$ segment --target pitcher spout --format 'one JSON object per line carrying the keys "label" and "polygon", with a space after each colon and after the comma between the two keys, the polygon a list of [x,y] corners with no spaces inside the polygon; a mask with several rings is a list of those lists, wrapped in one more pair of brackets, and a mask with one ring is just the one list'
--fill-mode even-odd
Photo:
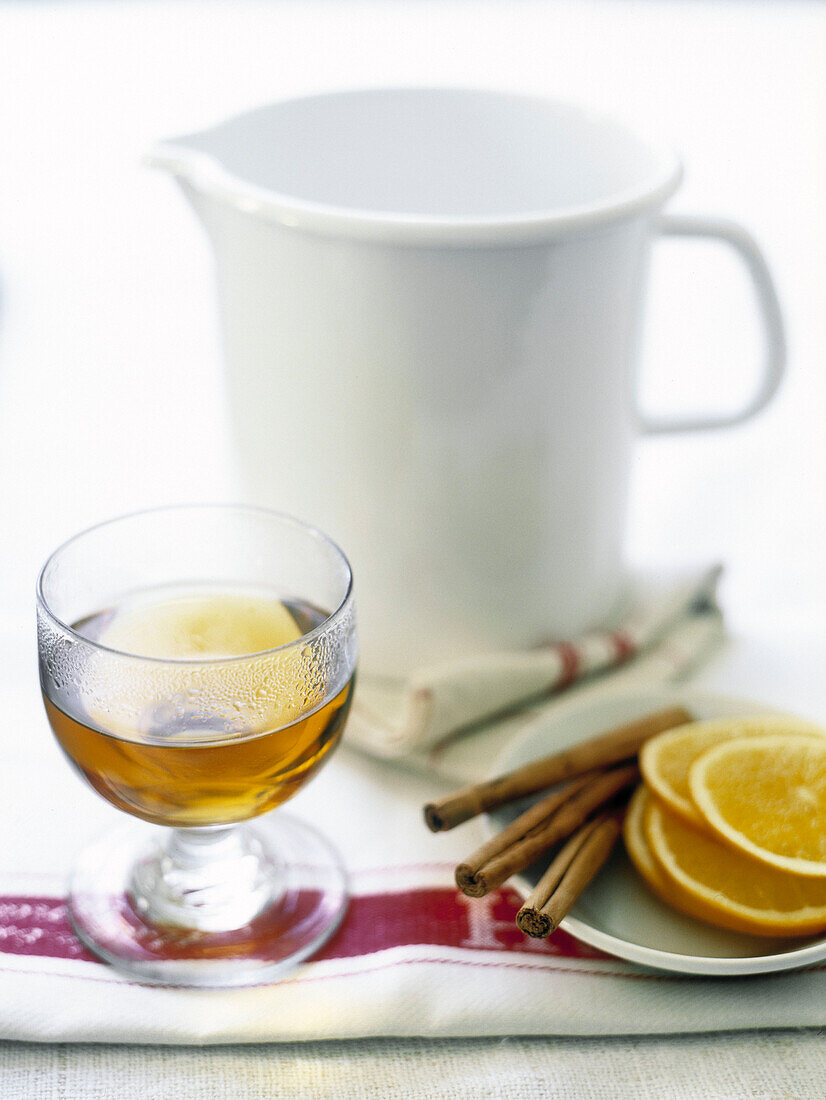
{"label": "pitcher spout", "polygon": [[211,181],[224,172],[220,164],[214,155],[202,147],[202,140],[206,135],[195,134],[159,142],[143,156],[143,163],[150,167],[166,170],[181,183],[187,183],[200,189],[208,189]]}

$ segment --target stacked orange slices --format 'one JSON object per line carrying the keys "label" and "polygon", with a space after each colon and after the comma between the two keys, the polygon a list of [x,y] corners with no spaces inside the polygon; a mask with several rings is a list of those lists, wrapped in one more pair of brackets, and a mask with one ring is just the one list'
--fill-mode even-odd
{"label": "stacked orange slices", "polygon": [[792,717],[752,718],[691,722],[655,737],[645,743],[639,758],[644,782],[633,796],[623,831],[628,854],[647,884],[661,899],[693,917],[736,931],[777,936],[813,934],[826,931],[826,730]]}

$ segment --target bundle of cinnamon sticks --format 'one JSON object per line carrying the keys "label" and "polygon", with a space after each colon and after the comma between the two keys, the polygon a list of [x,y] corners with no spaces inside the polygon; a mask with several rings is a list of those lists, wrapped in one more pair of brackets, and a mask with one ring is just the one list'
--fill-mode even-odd
{"label": "bundle of cinnamon sticks", "polygon": [[456,885],[468,896],[481,897],[549,852],[552,856],[549,865],[517,915],[517,924],[524,933],[541,939],[551,934],[608,858],[621,831],[621,811],[639,777],[636,759],[640,748],[649,737],[692,720],[690,714],[678,706],[653,714],[531,763],[502,776],[460,790],[424,808],[425,821],[433,832],[448,830],[482,812],[546,791],[543,797],[456,867]]}

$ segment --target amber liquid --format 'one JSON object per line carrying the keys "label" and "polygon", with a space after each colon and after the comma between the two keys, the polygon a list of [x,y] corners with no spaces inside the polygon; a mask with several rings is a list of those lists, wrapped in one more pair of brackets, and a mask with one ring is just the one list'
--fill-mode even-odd
{"label": "amber liquid", "polygon": [[[297,792],[320,767],[339,740],[352,699],[353,677],[334,698],[294,722],[245,736],[243,729],[223,739],[212,734],[201,738],[197,728],[182,731],[180,714],[169,726],[168,734],[156,723],[148,740],[143,730],[106,730],[100,715],[87,714],[84,723],[69,716],[44,694],[45,709],[55,736],[71,762],[94,789],[116,807],[150,822],[178,827],[226,824],[253,818],[281,804]],[[295,601],[282,601],[301,636],[321,623],[327,616],[310,605]],[[109,608],[75,625],[80,633],[106,644],[106,629],[117,620],[118,608]],[[283,638],[272,637],[272,646],[283,644]],[[204,655],[194,647],[198,659]]]}

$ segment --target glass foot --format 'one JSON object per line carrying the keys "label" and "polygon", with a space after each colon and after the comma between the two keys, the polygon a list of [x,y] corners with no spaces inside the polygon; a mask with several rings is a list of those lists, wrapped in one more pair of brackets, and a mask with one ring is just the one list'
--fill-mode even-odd
{"label": "glass foot", "polygon": [[337,852],[314,828],[280,811],[228,829],[168,830],[135,823],[107,835],[81,852],[69,887],[68,910],[78,936],[91,951],[134,979],[155,984],[226,987],[263,983],[276,979],[316,952],[338,927],[347,905],[347,877]]}

